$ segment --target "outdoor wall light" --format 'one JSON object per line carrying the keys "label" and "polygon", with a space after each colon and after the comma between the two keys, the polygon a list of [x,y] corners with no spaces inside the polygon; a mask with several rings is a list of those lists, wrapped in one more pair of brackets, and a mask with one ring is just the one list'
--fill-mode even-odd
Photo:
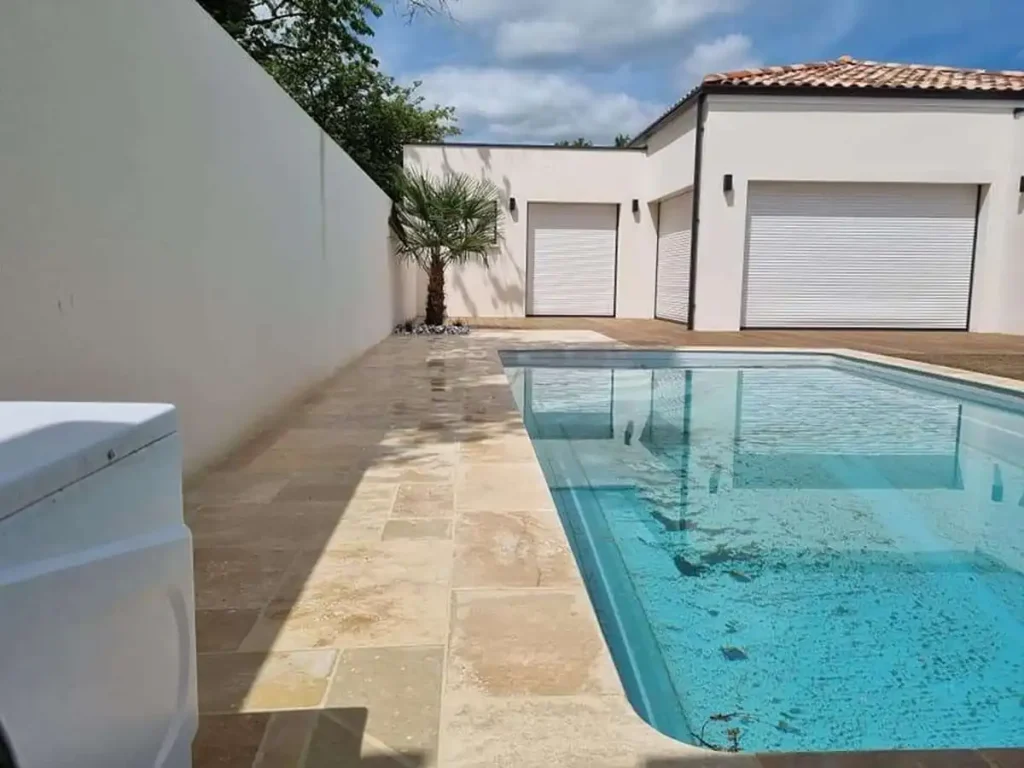
{"label": "outdoor wall light", "polygon": [[726,194],[733,191],[733,174],[725,174],[723,178],[723,190]]}
{"label": "outdoor wall light", "polygon": [[1023,195],[1024,193],[1024,177],[1023,175],[1020,179],[1019,186],[1019,190]]}
{"label": "outdoor wall light", "polygon": [[639,207],[639,200],[634,198],[632,201],[632,212],[635,214],[639,213],[640,208]]}
{"label": "outdoor wall light", "polygon": [[509,200],[509,209],[511,212],[515,212],[516,208],[516,200],[514,197],[510,197]]}

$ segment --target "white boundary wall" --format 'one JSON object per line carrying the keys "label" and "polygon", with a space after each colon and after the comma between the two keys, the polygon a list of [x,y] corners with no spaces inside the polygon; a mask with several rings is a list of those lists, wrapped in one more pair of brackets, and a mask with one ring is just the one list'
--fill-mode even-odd
{"label": "white boundary wall", "polygon": [[277,409],[383,338],[394,323],[414,312],[415,286],[405,268],[396,267],[388,249],[388,198],[192,0],[13,0],[5,4],[0,31],[0,399],[167,401],[179,407],[187,471],[194,471],[219,455]]}

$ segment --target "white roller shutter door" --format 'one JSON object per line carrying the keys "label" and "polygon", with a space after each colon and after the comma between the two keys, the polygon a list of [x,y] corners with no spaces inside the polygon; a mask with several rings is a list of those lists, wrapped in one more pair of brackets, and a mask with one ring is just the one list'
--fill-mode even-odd
{"label": "white roller shutter door", "polygon": [[968,185],[816,183],[750,183],[748,204],[749,228],[744,296],[744,327],[819,327],[966,328],[975,230],[977,187]]}
{"label": "white roller shutter door", "polygon": [[657,285],[655,317],[687,323],[689,316],[691,242],[692,218],[692,192],[661,201],[659,208],[657,259]]}
{"label": "white roller shutter door", "polygon": [[618,207],[613,204],[565,204],[529,203],[528,208],[529,228],[529,290],[528,315],[613,316],[615,309],[615,279]]}

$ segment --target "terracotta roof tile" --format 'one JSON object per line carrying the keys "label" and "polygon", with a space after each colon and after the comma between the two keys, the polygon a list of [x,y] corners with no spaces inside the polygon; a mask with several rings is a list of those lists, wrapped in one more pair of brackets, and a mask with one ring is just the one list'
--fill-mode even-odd
{"label": "terracotta roof tile", "polygon": [[868,88],[912,89],[919,90],[1020,92],[1024,95],[1024,71],[997,71],[913,64],[885,63],[859,60],[844,56],[836,60],[780,66],[773,66],[711,74],[704,77],[703,84],[720,86],[785,88],[790,87],[814,87],[847,89]]}
{"label": "terracotta roof tile", "polygon": [[1024,98],[1024,71],[1000,71],[917,64],[887,63],[855,59],[849,56],[842,56],[834,60],[762,67],[705,75],[700,86],[693,89],[640,133],[632,143],[637,144],[678,109],[688,102],[705,86],[742,92],[744,88],[763,88],[784,90],[788,88],[815,88],[841,90],[847,92],[863,89],[878,89],[894,91],[913,91],[917,95],[930,91],[949,93],[987,92],[1011,98],[1018,93]]}

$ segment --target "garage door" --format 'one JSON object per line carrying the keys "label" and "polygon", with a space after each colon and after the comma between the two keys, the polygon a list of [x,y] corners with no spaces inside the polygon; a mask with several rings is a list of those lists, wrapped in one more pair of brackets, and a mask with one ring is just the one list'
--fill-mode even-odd
{"label": "garage door", "polygon": [[688,322],[689,314],[691,243],[692,193],[685,194],[662,201],[659,206],[657,260],[657,285],[655,313],[656,317],[681,322]]}
{"label": "garage door", "polygon": [[817,327],[966,328],[973,253],[978,187],[963,185],[798,183],[754,183],[750,185],[744,320],[745,327]]}
{"label": "garage door", "polygon": [[613,316],[615,309],[615,282],[618,206],[601,204],[564,204],[530,203],[528,207],[528,258],[529,282],[528,315]]}

